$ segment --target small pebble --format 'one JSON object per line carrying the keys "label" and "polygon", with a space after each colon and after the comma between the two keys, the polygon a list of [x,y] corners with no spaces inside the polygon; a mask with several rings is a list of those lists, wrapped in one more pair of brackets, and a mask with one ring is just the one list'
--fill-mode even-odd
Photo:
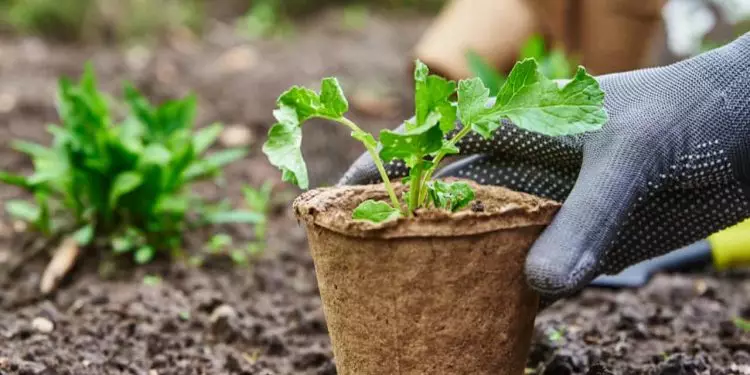
{"label": "small pebble", "polygon": [[237,147],[246,146],[250,145],[253,141],[253,135],[251,131],[246,127],[242,125],[236,124],[227,126],[222,132],[219,138],[220,143],[225,147]]}
{"label": "small pebble", "polygon": [[2,93],[0,96],[0,113],[8,113],[12,111],[16,107],[17,101],[16,97],[11,95],[7,93]]}
{"label": "small pebble", "polygon": [[218,58],[219,70],[228,73],[235,73],[247,71],[253,68],[258,63],[259,59],[258,52],[248,46],[243,46],[239,47],[236,47],[226,52]]}
{"label": "small pebble", "polygon": [[53,322],[46,318],[42,317],[35,317],[31,324],[33,328],[37,331],[41,333],[49,333],[54,330],[54,326]]}
{"label": "small pebble", "polygon": [[210,317],[211,323],[216,323],[220,320],[229,319],[233,318],[237,316],[235,309],[228,305],[224,304],[217,307],[212,313]]}
{"label": "small pebble", "polygon": [[26,231],[27,227],[27,224],[24,222],[19,220],[13,222],[13,230],[18,233]]}
{"label": "small pebble", "polygon": [[154,369],[150,369],[152,370],[149,370],[148,375],[158,375],[158,371]]}
{"label": "small pebble", "polygon": [[485,207],[483,203],[484,202],[478,201],[480,200],[476,200],[472,202],[471,209],[474,212],[483,212],[485,211]]}

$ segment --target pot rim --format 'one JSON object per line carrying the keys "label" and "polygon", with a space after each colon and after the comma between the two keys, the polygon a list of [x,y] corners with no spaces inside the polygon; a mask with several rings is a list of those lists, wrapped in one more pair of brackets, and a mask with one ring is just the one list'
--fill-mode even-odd
{"label": "pot rim", "polygon": [[[485,210],[481,212],[476,212],[468,208],[455,212],[433,209],[419,209],[414,218],[404,217],[381,223],[375,223],[352,219],[351,214],[356,206],[367,199],[388,200],[384,184],[326,187],[306,191],[294,200],[293,206],[296,217],[310,226],[324,228],[347,236],[367,238],[416,238],[470,236],[496,231],[549,224],[560,207],[560,203],[547,199],[497,186],[482,185],[470,180],[465,180],[475,191],[477,199],[483,203]],[[398,183],[393,185],[398,194],[405,190],[405,186]]]}

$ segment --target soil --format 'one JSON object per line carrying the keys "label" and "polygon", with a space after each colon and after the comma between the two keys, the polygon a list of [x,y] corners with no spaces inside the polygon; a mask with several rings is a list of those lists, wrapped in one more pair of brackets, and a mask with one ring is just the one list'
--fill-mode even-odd
{"label": "soil", "polygon": [[[109,278],[99,276],[96,253],[90,252],[52,297],[37,295],[38,282],[49,256],[43,252],[34,256],[24,244],[35,238],[5,216],[0,217],[0,374],[336,374],[305,233],[292,216],[290,202],[298,192],[278,183],[277,206],[272,217],[267,252],[248,269],[217,261],[200,268],[159,262],[133,270],[125,264]],[[251,155],[227,169],[225,186],[201,185],[199,191],[209,197],[228,197],[239,206],[242,184],[258,185],[269,178],[278,182],[278,172],[260,155],[260,144],[272,122],[270,115],[276,96],[292,84],[313,85],[321,76],[338,75],[352,97],[353,118],[369,130],[393,127],[412,112],[410,80],[407,70],[410,49],[429,20],[423,17],[374,14],[361,29],[344,29],[339,11],[328,11],[300,25],[294,39],[247,41],[235,35],[233,25],[214,24],[204,39],[178,35],[157,48],[99,48],[48,44],[33,38],[0,39],[0,169],[28,173],[30,162],[9,148],[12,139],[48,142],[44,124],[55,122],[54,91],[58,75],[78,76],[86,60],[94,62],[103,88],[116,93],[123,78],[131,80],[155,100],[195,91],[200,101],[200,125],[219,120],[246,130],[253,141]],[[528,367],[530,373],[563,374],[750,374],[750,333],[743,332],[732,323],[734,316],[750,317],[750,271],[728,274],[700,273],[658,276],[643,289],[623,291],[591,290],[551,306],[539,315]],[[333,183],[361,152],[343,128],[320,122],[306,126],[304,150],[315,187]],[[195,252],[209,234],[202,232],[185,235]],[[250,236],[253,228],[231,227],[229,232],[239,241]],[[1,201],[24,196],[18,190],[1,187]],[[23,265],[13,273],[8,269],[19,262]]]}

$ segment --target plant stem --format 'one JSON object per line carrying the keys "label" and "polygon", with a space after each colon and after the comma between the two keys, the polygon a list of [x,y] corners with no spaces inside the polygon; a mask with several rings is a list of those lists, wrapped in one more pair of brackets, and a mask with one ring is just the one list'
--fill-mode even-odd
{"label": "plant stem", "polygon": [[[375,148],[363,142],[364,145],[371,157],[383,181],[394,208],[401,210],[401,204],[400,204],[394,189],[386,172],[383,163],[378,154]],[[335,118],[328,117],[327,119],[338,122],[348,127],[355,132],[363,132],[355,123],[345,117]]]}
{"label": "plant stem", "polygon": [[[420,186],[424,186],[429,182],[438,166],[440,162],[448,153],[444,151],[440,151],[435,157],[432,162],[434,164],[427,171],[423,178],[419,184]],[[471,131],[471,124],[466,124],[449,142],[453,147],[465,136]],[[426,199],[427,195],[427,189],[421,189],[424,190],[420,192],[419,199],[417,203],[420,204]]]}
{"label": "plant stem", "polygon": [[419,205],[420,201],[419,199],[421,195],[422,187],[422,172],[420,168],[418,175],[413,176],[411,183],[410,190],[410,196],[408,205],[409,215],[412,216],[412,211],[417,209]]}

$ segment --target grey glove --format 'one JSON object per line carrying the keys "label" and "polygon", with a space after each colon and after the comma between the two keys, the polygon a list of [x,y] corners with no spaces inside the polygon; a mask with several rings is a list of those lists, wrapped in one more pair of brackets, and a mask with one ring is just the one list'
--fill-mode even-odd
{"label": "grey glove", "polygon": [[[750,216],[750,37],[748,33],[726,46],[670,66],[602,76],[598,78],[605,95],[605,105],[611,120],[599,131],[578,136],[552,138],[527,132],[507,123],[487,142],[477,135],[468,135],[459,145],[463,159],[444,168],[437,177],[452,176],[470,178],[482,183],[499,185],[565,202],[559,213],[531,249],[526,264],[528,282],[549,300],[566,296],[582,288],[601,273],[614,274],[630,265],[692,243]],[[358,159],[341,180],[340,184],[359,184],[378,182],[378,174],[367,154]],[[387,168],[392,177],[406,176],[404,164],[392,163]]]}

